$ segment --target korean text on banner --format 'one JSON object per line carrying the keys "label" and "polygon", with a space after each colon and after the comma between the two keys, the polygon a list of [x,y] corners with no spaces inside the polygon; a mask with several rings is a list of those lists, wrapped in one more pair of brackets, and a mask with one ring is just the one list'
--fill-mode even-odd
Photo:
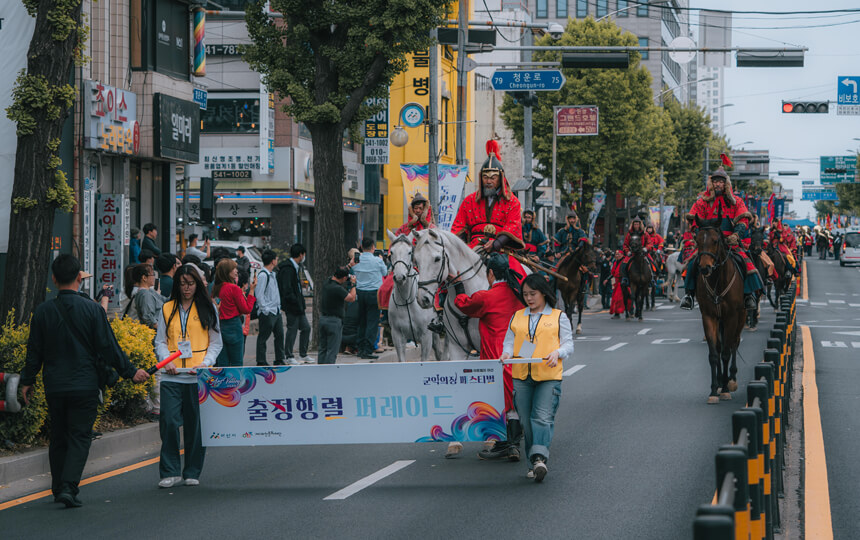
{"label": "korean text on banner", "polygon": [[[125,197],[121,194],[105,194],[97,193],[95,199],[96,210],[95,267],[96,290],[100,290],[106,285],[113,286],[115,291],[121,291],[123,284],[124,252],[123,248],[125,224]],[[118,308],[121,295],[116,293],[110,300],[111,307]]]}
{"label": "korean text on banner", "polygon": [[[438,227],[449,231],[463,198],[463,192],[468,171],[468,165],[456,165],[438,164],[439,196],[438,208],[434,208]],[[429,192],[429,172],[427,164],[401,164],[401,176],[407,205],[418,192],[426,197]]]}
{"label": "korean text on banner", "polygon": [[443,363],[364,364],[281,367],[210,368],[198,371],[198,382],[202,433],[205,446],[298,445],[307,444],[400,443],[415,442],[500,440],[505,437],[502,364],[496,361],[455,361]]}

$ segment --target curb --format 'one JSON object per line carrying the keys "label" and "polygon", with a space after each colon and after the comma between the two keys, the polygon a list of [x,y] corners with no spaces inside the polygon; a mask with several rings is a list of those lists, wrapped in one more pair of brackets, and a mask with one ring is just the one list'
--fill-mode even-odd
{"label": "curb", "polygon": [[[100,438],[93,441],[88,458],[88,463],[122,453],[141,450],[147,446],[160,443],[159,427],[157,423],[148,423],[130,428],[107,433]],[[31,477],[50,473],[47,447],[18,455],[0,458],[0,485],[7,485]]]}

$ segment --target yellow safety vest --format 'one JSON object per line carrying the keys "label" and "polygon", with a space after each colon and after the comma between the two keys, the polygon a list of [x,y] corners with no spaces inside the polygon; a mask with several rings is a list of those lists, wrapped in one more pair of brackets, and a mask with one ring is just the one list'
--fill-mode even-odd
{"label": "yellow safety vest", "polygon": [[209,344],[209,335],[208,330],[202,327],[195,303],[192,303],[184,331],[183,331],[179,307],[171,320],[170,317],[177,300],[172,300],[165,303],[162,308],[163,315],[167,329],[167,345],[170,353],[176,352],[178,348],[178,342],[184,340],[191,341],[192,358],[188,359],[177,358],[173,364],[180,368],[188,368],[195,367],[203,363]]}
{"label": "yellow safety vest", "polygon": [[[560,348],[560,317],[564,315],[559,309],[552,309],[550,314],[540,316],[534,335],[530,335],[529,326],[529,316],[526,309],[515,312],[510,324],[510,328],[514,334],[514,357],[518,357],[523,344],[527,340],[535,344],[535,350],[531,356],[535,358],[545,358],[553,351]],[[559,358],[557,365],[549,368],[544,362],[524,364],[513,364],[512,369],[513,378],[524,380],[530,375],[534,381],[562,380],[563,367],[561,358]]]}

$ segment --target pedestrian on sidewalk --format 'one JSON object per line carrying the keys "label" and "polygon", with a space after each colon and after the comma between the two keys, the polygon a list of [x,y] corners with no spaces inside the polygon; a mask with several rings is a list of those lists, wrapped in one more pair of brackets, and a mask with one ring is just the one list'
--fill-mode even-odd
{"label": "pedestrian on sidewalk", "polygon": [[349,274],[349,270],[345,267],[339,267],[322,289],[320,304],[321,314],[319,322],[319,347],[318,364],[334,364],[339,351],[342,337],[345,302],[355,302],[357,294],[355,287],[356,277]]}
{"label": "pedestrian on sidewalk", "polygon": [[[493,252],[486,261],[487,279],[491,288],[475,292],[472,296],[465,294],[465,286],[453,275],[448,276],[456,291],[455,306],[466,316],[479,319],[480,345],[480,360],[497,359],[502,356],[504,336],[513,315],[524,306],[520,298],[519,274],[510,269],[507,257]],[[520,455],[518,447],[522,432],[521,422],[513,403],[513,386],[511,364],[504,365],[503,378],[507,438],[479,452],[478,456],[482,459],[506,459],[512,461],[519,461]],[[462,443],[450,443],[445,457],[452,457],[461,451]]]}
{"label": "pedestrian on sidewalk", "polygon": [[547,474],[547,465],[554,428],[554,421],[562,390],[563,360],[572,356],[574,348],[573,337],[569,319],[562,311],[554,308],[556,297],[546,278],[539,274],[530,274],[522,283],[522,298],[527,307],[514,313],[505,336],[502,359],[521,358],[544,359],[533,363],[520,363],[513,366],[514,403],[523,425],[526,452],[531,465],[526,476],[540,483]]}
{"label": "pedestrian on sidewalk", "polygon": [[271,250],[265,250],[262,254],[262,260],[264,267],[258,275],[258,287],[257,292],[262,291],[257,297],[257,307],[259,331],[256,344],[256,366],[268,366],[266,357],[268,336],[274,336],[275,360],[274,365],[285,365],[284,336],[284,329],[281,314],[281,306],[280,295],[276,275],[274,271],[278,264],[278,256]]}
{"label": "pedestrian on sidewalk", "polygon": [[164,302],[164,298],[155,287],[156,281],[155,272],[152,266],[141,263],[132,268],[131,275],[134,286],[134,291],[124,314],[153,329],[157,326],[159,312]]}
{"label": "pedestrian on sidewalk", "polygon": [[288,365],[296,365],[300,363],[293,357],[293,352],[297,335],[299,335],[299,361],[311,364],[312,360],[308,355],[308,349],[310,337],[310,326],[306,314],[306,304],[301,285],[304,271],[302,264],[306,257],[306,250],[302,244],[296,243],[290,247],[290,258],[278,265],[278,284],[281,297],[281,306],[286,316],[287,328],[284,348]]}
{"label": "pedestrian on sidewalk", "polygon": [[[169,488],[182,483],[188,486],[197,486],[204,462],[205,454],[201,433],[196,368],[213,366],[222,348],[222,339],[218,323],[218,315],[197,269],[191,265],[183,265],[176,273],[171,299],[162,308],[156,333],[155,352],[159,362],[179,350],[182,356],[162,368],[162,380],[160,389],[161,405],[159,424],[162,443],[159,470],[160,475],[159,488]],[[184,451],[184,469],[180,460],[180,425],[183,429]]]}
{"label": "pedestrian on sidewalk", "polygon": [[173,277],[176,271],[182,264],[175,255],[170,253],[163,253],[156,258],[155,266],[159,273],[159,289],[161,294],[165,299],[169,299],[173,288]]}
{"label": "pedestrian on sidewalk", "polygon": [[378,358],[374,353],[378,336],[379,320],[380,315],[377,294],[388,271],[383,259],[374,255],[375,242],[371,237],[362,238],[362,251],[359,258],[359,262],[352,267],[351,271],[356,277],[355,283],[359,305],[358,350],[360,359],[374,359]]}
{"label": "pedestrian on sidewalk", "polygon": [[213,299],[218,307],[218,313],[223,345],[222,349],[216,360],[216,367],[243,367],[245,344],[245,337],[243,333],[242,315],[250,314],[256,301],[254,294],[257,282],[256,276],[250,284],[248,298],[238,286],[239,272],[237,263],[230,259],[222,259],[216,267],[213,291]]}
{"label": "pedestrian on sidewalk", "polygon": [[[162,251],[156,243],[158,232],[156,225],[152,223],[148,223],[143,226],[144,237],[141,246],[141,250],[148,250],[156,256],[161,254]],[[138,262],[143,262],[140,258]]]}
{"label": "pedestrian on sidewalk", "polygon": [[203,250],[197,247],[199,236],[196,234],[191,234],[188,238],[188,245],[185,251],[186,255],[193,255],[203,260],[208,259],[211,255],[210,241],[208,238],[204,241]]}
{"label": "pedestrian on sidewalk", "polygon": [[51,263],[52,279],[59,291],[55,299],[44,302],[36,309],[31,322],[26,361],[21,377],[21,389],[25,405],[29,404],[37,374],[44,368],[43,377],[50,422],[49,441],[49,460],[54,500],[68,507],[79,507],[83,504],[78,498],[80,481],[92,441],[92,435],[104,384],[100,375],[100,365],[111,366],[124,378],[140,383],[149,377],[145,371],[134,367],[120,348],[103,309],[96,303],[78,293],[83,278],[90,276],[82,272],[80,262],[70,254],[61,254]]}

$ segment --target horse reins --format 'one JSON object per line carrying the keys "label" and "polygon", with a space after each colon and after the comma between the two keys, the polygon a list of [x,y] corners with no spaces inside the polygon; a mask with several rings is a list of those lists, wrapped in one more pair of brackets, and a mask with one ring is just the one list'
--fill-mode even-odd
{"label": "horse reins", "polygon": [[[721,294],[717,294],[715,289],[710,285],[708,276],[703,276],[703,282],[717,310],[717,317],[721,317],[721,305],[722,299],[730,289],[737,277],[738,271],[732,275],[728,284]],[[725,256],[721,261],[716,254],[705,251],[698,254],[697,259],[700,259],[702,255],[707,255],[713,258],[715,262],[712,272],[718,271],[729,259],[729,249],[724,245],[725,241],[721,230],[715,227],[699,227],[703,230],[712,230],[716,231],[720,239],[720,243],[726,250]]]}
{"label": "horse reins", "polygon": [[[405,302],[401,304],[397,300],[397,290],[396,282],[392,292],[392,299],[397,307],[407,307],[406,311],[409,319],[410,327],[410,332],[412,336],[412,341],[417,345],[419,344],[414,333],[414,326],[411,315],[411,311],[409,308],[411,294],[408,294]],[[420,274],[414,271],[415,267],[412,257],[413,250],[410,245],[409,257],[411,265],[405,261],[397,259],[393,264],[393,269],[397,267],[397,264],[403,264],[407,269],[406,279],[415,278]],[[406,236],[400,235],[389,247],[389,253],[391,253],[391,248],[399,242],[410,243]],[[413,284],[418,280],[413,280],[408,290],[412,291]],[[417,290],[415,296],[417,299]]]}

